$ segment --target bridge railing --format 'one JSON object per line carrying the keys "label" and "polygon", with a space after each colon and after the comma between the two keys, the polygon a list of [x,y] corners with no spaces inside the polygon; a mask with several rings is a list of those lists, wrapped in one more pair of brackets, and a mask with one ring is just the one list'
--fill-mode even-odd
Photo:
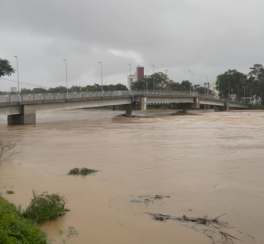
{"label": "bridge railing", "polygon": [[222,100],[213,96],[206,96],[197,92],[177,91],[154,91],[136,90],[134,91],[107,91],[79,92],[59,93],[48,93],[36,94],[38,93],[32,94],[20,94],[20,97],[18,94],[14,94],[0,95],[0,103],[11,103],[41,101],[67,100],[74,100],[91,98],[112,97],[133,96],[137,95],[156,96],[161,96],[172,97],[176,95],[182,96],[193,97],[199,97],[203,99],[218,100]]}

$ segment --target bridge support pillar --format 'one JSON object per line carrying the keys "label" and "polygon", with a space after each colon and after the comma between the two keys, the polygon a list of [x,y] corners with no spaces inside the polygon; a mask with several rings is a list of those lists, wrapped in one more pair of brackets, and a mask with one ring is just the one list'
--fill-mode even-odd
{"label": "bridge support pillar", "polygon": [[140,102],[140,110],[147,110],[147,98],[145,97],[141,97]]}
{"label": "bridge support pillar", "polygon": [[227,102],[225,102],[225,110],[228,111],[229,109],[229,103]]}
{"label": "bridge support pillar", "polygon": [[194,102],[195,103],[191,104],[191,108],[198,109],[200,108],[200,100],[197,96],[195,99],[194,97]]}
{"label": "bridge support pillar", "polygon": [[219,106],[214,106],[214,111],[216,112],[221,110],[221,107]]}
{"label": "bridge support pillar", "polygon": [[126,117],[132,117],[132,104],[129,104],[125,105],[126,115],[125,113]]}
{"label": "bridge support pillar", "polygon": [[25,125],[36,124],[36,109],[34,105],[22,105],[21,108],[22,113],[20,114],[10,115],[9,114],[7,119],[8,125]]}
{"label": "bridge support pillar", "polygon": [[227,102],[225,102],[224,107],[220,107],[220,111],[228,111],[229,109],[229,103]]}

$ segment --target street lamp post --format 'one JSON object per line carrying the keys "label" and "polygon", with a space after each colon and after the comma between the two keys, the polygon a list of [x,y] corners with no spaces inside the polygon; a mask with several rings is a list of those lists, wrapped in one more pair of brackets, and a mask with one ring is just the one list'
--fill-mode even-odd
{"label": "street lamp post", "polygon": [[104,93],[103,86],[103,81],[102,68],[102,62],[99,62],[99,63],[101,67],[101,84],[102,98]]}
{"label": "street lamp post", "polygon": [[245,95],[245,89],[246,87],[244,85],[243,89],[244,87],[244,104],[246,100]]}
{"label": "street lamp post", "polygon": [[17,64],[17,72],[18,86],[18,102],[21,102],[20,95],[20,88],[19,73],[18,60],[18,56],[13,56],[16,58]]}
{"label": "street lamp post", "polygon": [[65,66],[66,78],[66,89],[67,91],[66,96],[67,101],[68,99],[68,80],[67,67],[67,60],[65,59],[62,60],[65,62]]}
{"label": "street lamp post", "polygon": [[206,76],[207,80],[207,84],[208,88],[207,86],[207,91],[206,98],[209,98],[209,87],[208,76]]}
{"label": "street lamp post", "polygon": [[[168,78],[167,74],[168,70],[165,70],[166,78],[165,77],[166,81],[165,79],[166,82]],[[166,85],[166,84],[165,83],[165,85]]]}
{"label": "street lamp post", "polygon": [[146,73],[146,93],[148,89],[147,82],[147,74],[149,70],[147,70]]}
{"label": "street lamp post", "polygon": [[129,88],[131,91],[131,82],[132,84],[131,79],[131,64],[127,64],[130,66],[130,70],[129,83]]}
{"label": "street lamp post", "polygon": [[228,100],[230,100],[230,80],[228,84],[229,85],[228,90]]}
{"label": "street lamp post", "polygon": [[193,82],[191,84],[194,88],[194,73],[192,73],[193,77]]}
{"label": "street lamp post", "polygon": [[191,79],[192,73],[191,71],[187,71],[190,73],[190,78],[189,83],[191,83]]}
{"label": "street lamp post", "polygon": [[154,72],[154,65],[150,65],[153,67],[153,92],[155,89],[155,85]]}

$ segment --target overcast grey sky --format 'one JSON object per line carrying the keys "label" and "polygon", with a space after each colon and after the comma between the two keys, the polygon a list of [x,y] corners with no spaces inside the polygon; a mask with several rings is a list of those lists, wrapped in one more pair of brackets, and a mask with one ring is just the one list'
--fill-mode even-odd
{"label": "overcast grey sky", "polygon": [[[194,83],[202,83],[206,80],[205,76],[209,76],[209,82],[214,83],[217,75],[224,72],[228,69],[235,69],[248,73],[249,67],[256,63],[263,63],[264,53],[263,45],[264,41],[264,17],[263,13],[264,5],[264,0],[98,0],[0,0],[0,57],[7,59],[15,66],[15,55],[19,56],[19,64],[20,78],[22,82],[28,82],[49,87],[65,84],[65,71],[62,59],[66,58],[68,63],[69,85],[91,85],[95,83],[100,83],[100,71],[99,60],[103,63],[104,84],[117,83],[126,84],[126,77],[129,72],[128,62],[132,64],[132,71],[138,65],[143,66],[152,73],[151,64],[155,64],[155,72],[162,72],[167,69],[170,78],[179,82],[190,77],[188,71],[196,73]],[[12,75],[11,79],[16,79],[16,75]]]}

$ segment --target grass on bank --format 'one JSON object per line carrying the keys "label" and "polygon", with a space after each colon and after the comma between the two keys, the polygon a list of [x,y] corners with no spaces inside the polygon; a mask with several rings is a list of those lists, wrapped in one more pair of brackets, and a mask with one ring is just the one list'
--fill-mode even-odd
{"label": "grass on bank", "polygon": [[0,196],[0,243],[7,244],[48,244],[47,238],[46,234],[33,225],[31,221],[25,219],[25,218],[21,217],[19,213],[14,205],[8,202]]}

